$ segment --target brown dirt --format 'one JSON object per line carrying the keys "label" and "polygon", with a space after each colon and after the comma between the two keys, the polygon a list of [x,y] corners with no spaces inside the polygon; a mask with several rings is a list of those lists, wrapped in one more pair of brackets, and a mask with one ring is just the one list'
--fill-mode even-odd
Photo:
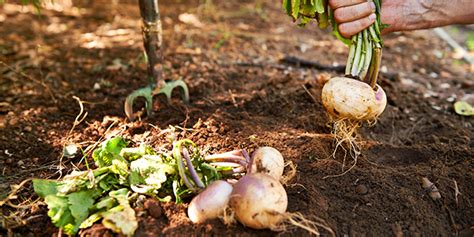
{"label": "brown dirt", "polygon": [[[155,114],[137,122],[127,122],[122,108],[125,97],[133,90],[146,85],[146,68],[142,58],[139,15],[135,1],[81,1],[65,11],[43,9],[40,17],[29,7],[22,8],[13,4],[4,4],[0,12],[0,198],[10,191],[10,185],[32,177],[54,178],[59,176],[58,167],[62,146],[68,142],[78,143],[84,148],[105,136],[119,133],[135,143],[146,142],[156,147],[166,145],[166,138],[159,133],[171,124],[193,129],[179,135],[190,138],[203,148],[218,152],[244,147],[250,150],[265,145],[279,149],[285,158],[297,164],[297,176],[286,188],[289,199],[289,211],[326,220],[339,236],[387,236],[399,234],[413,236],[472,236],[474,221],[473,119],[456,115],[452,108],[453,100],[473,92],[472,74],[464,63],[453,59],[449,48],[429,31],[387,35],[383,66],[391,77],[381,76],[381,84],[388,94],[389,105],[376,125],[361,129],[362,155],[354,169],[342,177],[323,179],[326,175],[340,174],[343,155],[342,149],[332,158],[334,146],[319,97],[323,81],[337,73],[280,64],[279,59],[285,55],[291,55],[329,65],[344,63],[348,49],[331,36],[311,25],[303,29],[295,27],[274,1],[220,1],[210,10],[202,7],[198,1],[160,1],[163,20],[166,76],[171,79],[183,78],[191,89],[191,103],[186,105],[177,100],[170,105],[161,100],[154,105]],[[204,235],[269,236],[278,234],[270,231],[255,231],[239,225],[227,227],[218,220],[194,226],[185,215],[186,206],[169,203],[138,210],[141,222],[136,236],[200,236]],[[5,206],[1,208],[3,220],[15,210],[17,216],[28,220],[20,225],[15,222],[5,222],[0,228],[0,235],[35,236],[51,236],[59,231],[49,222],[44,205],[19,211]],[[439,188],[442,199],[434,202],[421,187],[421,177],[427,177]],[[179,22],[178,15],[185,12],[197,13],[205,26],[199,28]],[[80,109],[73,96],[82,99],[89,116],[67,136]],[[99,224],[80,233],[93,236],[113,235]],[[30,185],[26,185],[14,203],[36,198]],[[69,172],[75,165],[81,167],[80,158],[63,159],[63,173]],[[282,235],[308,235],[303,230],[291,229]],[[454,181],[462,194],[455,198]]]}

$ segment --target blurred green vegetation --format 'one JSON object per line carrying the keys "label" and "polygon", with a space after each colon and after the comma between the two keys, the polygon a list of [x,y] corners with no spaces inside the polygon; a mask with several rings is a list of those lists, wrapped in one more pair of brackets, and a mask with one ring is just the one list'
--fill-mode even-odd
{"label": "blurred green vegetation", "polygon": [[469,32],[467,37],[466,42],[467,47],[470,51],[474,51],[474,32]]}

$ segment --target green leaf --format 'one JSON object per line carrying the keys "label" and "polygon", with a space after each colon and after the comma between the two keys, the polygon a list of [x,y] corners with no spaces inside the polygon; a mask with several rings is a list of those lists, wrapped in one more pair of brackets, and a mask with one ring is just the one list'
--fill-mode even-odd
{"label": "green leaf", "polygon": [[112,160],[111,171],[111,172],[119,175],[124,178],[128,177],[129,171],[129,164],[126,160],[122,159],[124,158],[120,159],[119,158],[117,159]]}
{"label": "green leaf", "polygon": [[322,0],[317,0],[315,6],[316,12],[320,14],[324,13],[325,11],[325,2]]}
{"label": "green leaf", "polygon": [[179,194],[179,186],[180,186],[178,181],[177,180],[173,180],[172,185],[173,191],[174,197],[175,195],[176,203],[178,204],[182,202],[182,200]]}
{"label": "green leaf", "polygon": [[[202,173],[203,177],[203,182],[204,182],[206,186],[211,183],[222,178],[221,174],[219,173],[215,167],[208,164],[204,162],[202,162],[198,167],[198,171],[199,169]],[[229,167],[230,170],[233,169]]]}
{"label": "green leaf", "polygon": [[116,198],[119,203],[119,205],[107,211],[102,214],[103,218],[104,218],[102,222],[104,226],[116,232],[129,236],[133,235],[138,226],[138,222],[135,216],[135,212],[130,206],[127,196],[128,190],[124,188],[116,191],[112,191],[108,194],[112,197]]}
{"label": "green leaf", "polygon": [[69,208],[68,197],[61,197],[53,195],[49,195],[45,197],[45,201],[48,206],[49,212],[48,210],[48,215],[51,219],[54,225],[59,228],[63,228],[66,234],[73,235],[77,232],[78,228],[79,227],[75,228],[75,221],[73,216]]}
{"label": "green leaf", "polygon": [[300,13],[307,17],[305,18],[314,17],[312,18],[316,17],[316,11],[317,7],[316,5],[304,4],[302,5],[301,6]]}
{"label": "green leaf", "polygon": [[33,186],[34,190],[38,196],[44,198],[49,195],[55,195],[58,191],[58,186],[59,186],[61,182],[59,181],[54,180],[38,179],[33,179]]}
{"label": "green leaf", "polygon": [[132,189],[136,192],[140,193],[157,194],[163,183],[167,181],[169,175],[177,173],[176,167],[172,165],[163,162],[163,160],[160,156],[154,155],[156,156],[145,156],[137,160],[131,162],[130,169],[131,170],[130,174],[129,179]]}
{"label": "green leaf", "polygon": [[95,188],[101,176],[107,175],[107,173],[111,171],[109,167],[103,167],[94,170],[80,171],[74,171],[70,174],[66,175],[61,182],[58,188],[58,193],[65,194],[63,195],[70,193],[80,191],[82,190]]}
{"label": "green leaf", "polygon": [[95,206],[97,209],[101,209],[105,208],[106,209],[110,209],[115,206],[117,205],[117,203],[116,199],[110,196],[103,197],[100,201],[95,204]]}
{"label": "green leaf", "polygon": [[474,114],[474,107],[473,107],[468,103],[464,101],[457,101],[454,105],[454,109],[457,114],[464,116],[473,116]]}
{"label": "green leaf", "polygon": [[96,191],[92,190],[86,190],[88,191],[83,191],[72,193],[68,195],[68,202],[70,206],[69,208],[73,217],[74,217],[75,221],[75,223],[82,223],[89,215],[89,209],[93,206],[94,202],[94,199],[96,195]]}
{"label": "green leaf", "polygon": [[474,51],[474,32],[468,32],[467,35],[466,43],[467,47],[470,51]]}
{"label": "green leaf", "polygon": [[91,227],[94,223],[103,218],[103,213],[107,212],[105,211],[107,210],[101,210],[91,215],[86,219],[83,221],[79,227],[80,229],[87,228]]}
{"label": "green leaf", "polygon": [[291,6],[291,0],[283,0],[282,3],[283,8],[286,14],[291,16],[292,9]]}
{"label": "green leaf", "polygon": [[103,167],[108,166],[112,164],[112,160],[117,159],[124,159],[124,158],[120,156],[120,151],[127,146],[128,143],[121,137],[114,137],[116,138],[109,139],[101,143],[99,147],[93,153],[93,158],[95,162],[98,167]]}
{"label": "green leaf", "polygon": [[127,160],[130,161],[136,160],[146,155],[156,155],[156,153],[153,148],[147,145],[142,143],[139,147],[133,148],[123,148],[119,154]]}
{"label": "green leaf", "polygon": [[116,188],[120,186],[122,182],[123,183],[124,183],[122,179],[121,181],[118,176],[116,174],[110,173],[105,175],[104,175],[97,178],[98,182],[98,187],[99,187],[106,192]]}

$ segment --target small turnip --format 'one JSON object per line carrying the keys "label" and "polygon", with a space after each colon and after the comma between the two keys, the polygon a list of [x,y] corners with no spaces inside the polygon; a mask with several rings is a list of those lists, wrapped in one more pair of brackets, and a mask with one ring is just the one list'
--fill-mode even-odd
{"label": "small turnip", "polygon": [[376,85],[375,89],[366,83],[358,80],[344,77],[336,77],[329,80],[324,86],[322,90],[322,102],[328,113],[337,118],[342,118],[356,121],[365,120],[375,120],[384,110],[387,103],[387,98],[385,92],[380,86]]}
{"label": "small turnip", "polygon": [[261,173],[254,173],[246,175],[242,178],[234,185],[229,204],[235,213],[236,219],[244,225],[255,229],[276,228],[284,219],[288,203],[286,191],[285,190],[278,180],[269,175]]}
{"label": "small turnip", "polygon": [[201,223],[207,220],[216,218],[222,216],[227,206],[233,189],[232,185],[225,181],[219,180],[209,185],[206,189],[192,199],[187,211],[190,219],[193,223]]}
{"label": "small turnip", "polygon": [[284,169],[285,165],[284,163],[284,159],[281,153],[277,149],[270,147],[259,147],[253,154],[253,163],[251,169],[251,173],[263,173],[267,174],[271,176],[277,180],[280,180],[283,174]]}
{"label": "small turnip", "polygon": [[339,146],[348,145],[344,150],[346,155],[348,150],[354,161],[348,170],[343,170],[346,165],[345,154],[342,168],[343,172],[337,175],[330,175],[323,178],[336,177],[344,174],[351,170],[357,162],[357,158],[360,153],[359,147],[356,141],[356,133],[359,127],[366,121],[373,124],[384,110],[387,103],[387,98],[383,89],[374,83],[374,88],[365,82],[350,78],[344,77],[336,77],[329,80],[324,86],[322,90],[322,102],[330,117],[333,127],[333,134],[336,141],[336,147],[333,153],[334,158]]}

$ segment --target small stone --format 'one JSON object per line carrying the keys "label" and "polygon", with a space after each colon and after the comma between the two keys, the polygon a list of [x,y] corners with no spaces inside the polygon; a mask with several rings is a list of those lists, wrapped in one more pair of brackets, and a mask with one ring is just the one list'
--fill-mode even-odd
{"label": "small stone", "polygon": [[368,193],[368,189],[367,186],[361,184],[359,185],[355,188],[356,193],[361,194],[359,195],[364,195]]}
{"label": "small stone", "polygon": [[439,50],[433,50],[433,55],[438,58],[441,59],[443,56],[443,52],[442,52]]}
{"label": "small stone", "polygon": [[23,160],[19,160],[17,163],[18,166],[23,166],[25,164]]}
{"label": "small stone", "polygon": [[73,158],[76,154],[78,151],[78,146],[75,144],[69,144],[64,147],[63,152],[64,157],[71,158]]}
{"label": "small stone", "polygon": [[439,88],[444,89],[449,89],[451,87],[449,83],[443,83],[439,85]]}
{"label": "small stone", "polygon": [[31,126],[27,126],[23,129],[27,132],[31,132],[32,131],[32,127]]}
{"label": "small stone", "polygon": [[14,125],[18,124],[18,119],[16,118],[11,118],[9,121],[9,125],[12,126],[16,126]]}
{"label": "small stone", "polygon": [[14,155],[7,150],[4,150],[4,153],[10,157]]}
{"label": "small stone", "polygon": [[93,89],[95,91],[100,90],[101,89],[101,85],[97,82],[95,84],[94,82]]}
{"label": "small stone", "polygon": [[429,75],[431,76],[429,77],[436,78],[438,77],[438,74],[434,72],[431,72]]}
{"label": "small stone", "polygon": [[449,72],[445,71],[441,71],[440,74],[441,77],[444,78],[450,78],[451,76],[451,74]]}
{"label": "small stone", "polygon": [[158,218],[162,216],[163,212],[163,211],[158,201],[152,199],[148,199],[145,203],[144,205],[145,209],[147,209],[150,216],[151,216],[154,218]]}

